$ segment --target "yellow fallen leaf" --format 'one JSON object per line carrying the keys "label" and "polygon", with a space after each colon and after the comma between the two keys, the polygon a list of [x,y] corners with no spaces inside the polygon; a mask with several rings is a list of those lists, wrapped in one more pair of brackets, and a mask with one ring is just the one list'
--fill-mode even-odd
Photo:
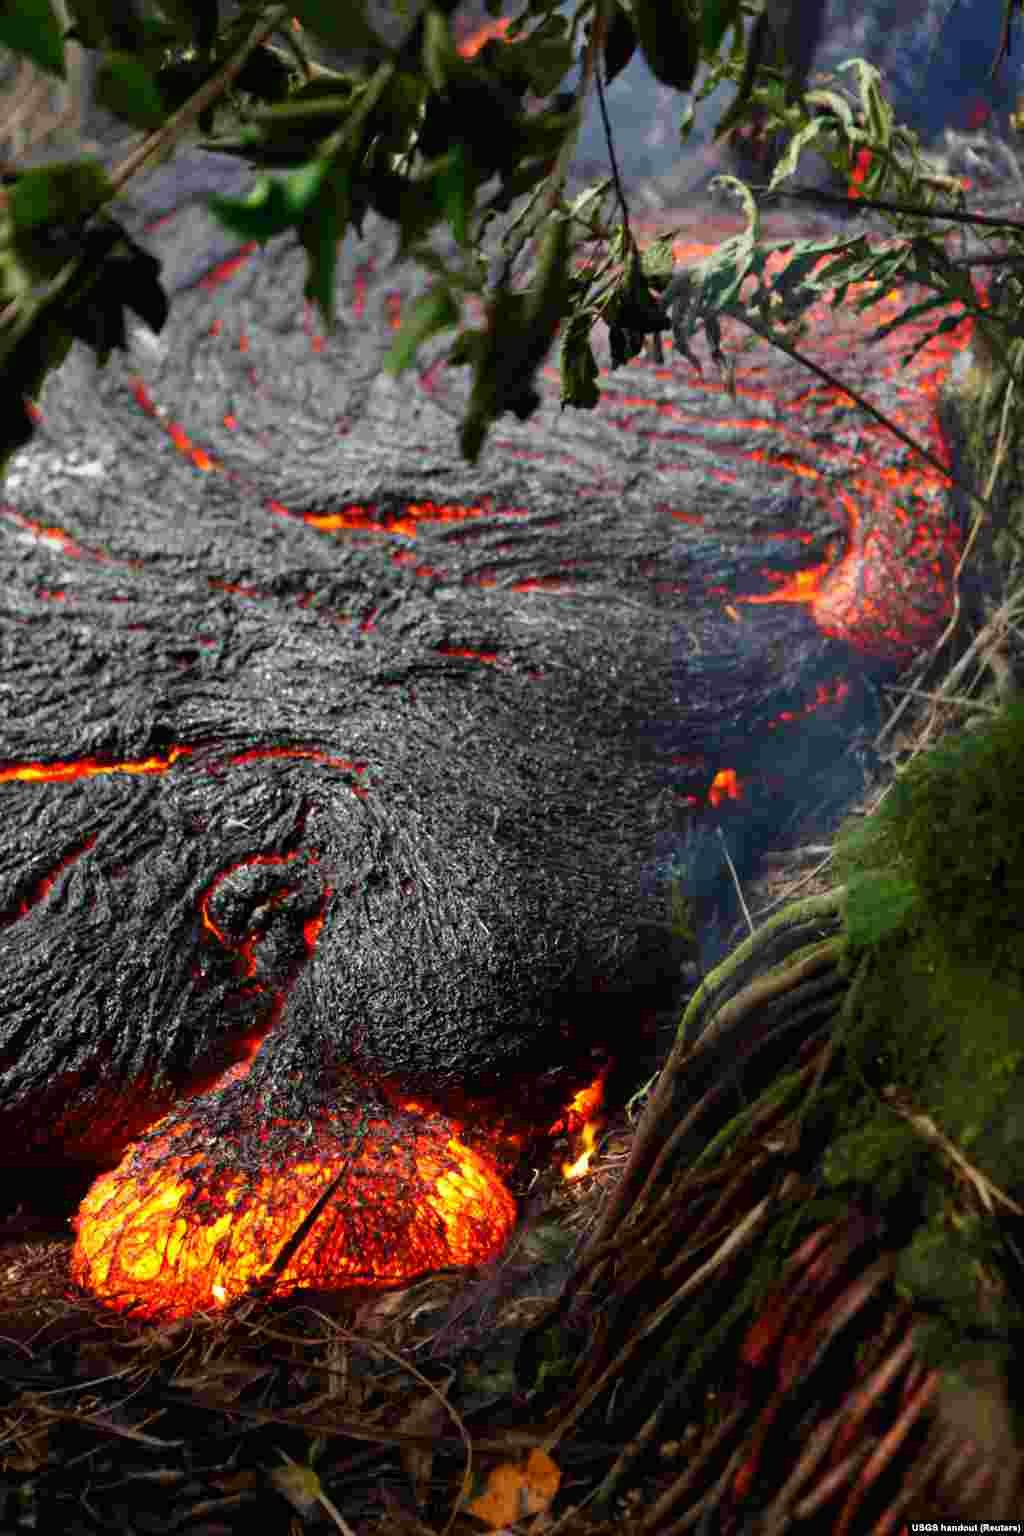
{"label": "yellow fallen leaf", "polygon": [[560,1486],[560,1471],[552,1459],[540,1449],[533,1449],[524,1464],[504,1463],[494,1468],[490,1474],[485,1492],[468,1505],[468,1510],[496,1531],[528,1515],[540,1513],[551,1503]]}

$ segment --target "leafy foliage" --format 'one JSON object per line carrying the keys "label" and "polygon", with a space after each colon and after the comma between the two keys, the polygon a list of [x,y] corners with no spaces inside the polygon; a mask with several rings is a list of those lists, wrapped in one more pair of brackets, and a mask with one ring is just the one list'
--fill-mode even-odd
{"label": "leafy foliage", "polygon": [[5,5],[0,12],[0,45],[26,57],[43,70],[60,78],[65,78],[63,45],[60,26],[50,0],[21,0],[18,5]]}
{"label": "leafy foliage", "polygon": [[[632,20],[638,40],[653,74],[663,83],[683,92],[690,90],[699,62],[699,39],[685,0],[672,0],[668,5],[661,0],[632,0]],[[717,26],[717,17],[708,30],[712,36]]]}
{"label": "leafy foliage", "polygon": [[14,406],[0,421],[0,465],[32,436],[32,418],[26,403],[38,393],[48,371],[63,362],[74,338],[87,343],[104,363],[113,348],[126,346],[124,310],[129,307],[157,332],[167,320],[167,300],[158,280],[159,262],[132,241],[113,219],[92,216],[108,195],[109,181],[97,162],[85,161],[27,172],[13,186],[0,213],[0,305],[11,320],[2,332],[5,380]]}
{"label": "leafy foliage", "polygon": [[[962,190],[923,161],[915,136],[894,122],[877,73],[862,60],[849,61],[857,95],[834,82],[808,86],[807,75],[824,14],[823,0],[760,8],[751,0],[586,0],[567,21],[553,0],[525,0],[523,13],[469,58],[457,49],[452,29],[453,0],[422,4],[396,47],[379,38],[362,3],[249,4],[222,26],[217,7],[186,0],[123,7],[110,0],[70,0],[71,36],[100,55],[99,93],[106,106],[133,125],[154,131],[152,152],[165,151],[198,126],[207,147],[242,156],[264,174],[246,198],[217,200],[214,212],[230,228],[262,241],[293,230],[308,253],[307,294],[333,323],[334,254],[338,240],[371,209],[399,227],[399,251],[432,270],[437,280],[426,302],[408,314],[388,363],[396,373],[412,364],[424,339],[455,328],[449,359],[473,367],[473,385],[460,436],[464,454],[475,459],[494,420],[505,410],[527,418],[540,400],[533,379],[560,324],[562,403],[593,410],[601,394],[590,335],[598,319],[609,324],[613,367],[628,361],[667,328],[695,367],[694,337],[702,331],[720,368],[722,318],[728,316],[793,353],[807,311],[822,299],[863,309],[874,301],[876,285],[916,283],[929,293],[875,333],[878,339],[908,319],[935,314],[934,335],[957,323],[950,302],[975,317],[994,355],[1011,368],[1018,357],[1007,348],[1018,327],[1012,304],[985,309],[968,268],[951,263],[935,227],[941,199],[962,206]],[[702,101],[724,79],[738,85],[737,97],[718,125],[718,136],[757,122],[786,143],[764,196],[781,195],[808,152],[821,156],[874,206],[884,206],[900,238],[880,249],[863,237],[788,243],[789,265],[770,276],[753,192],[732,181],[747,210],[748,228],[694,269],[674,272],[669,230],[649,252],[639,253],[616,176],[567,203],[565,177],[593,76],[612,81],[639,48],[657,79]],[[0,41],[48,70],[62,69],[62,42],[48,0],[15,0],[0,19]],[[491,287],[481,251],[490,222],[506,215],[501,274]],[[310,60],[307,39],[362,59],[360,66],[330,70]],[[444,221],[451,228],[462,256],[446,267],[428,245],[431,230]],[[0,359],[20,343],[19,296],[0,323]],[[84,240],[99,207],[53,216]],[[483,299],[488,323],[480,332],[463,326],[463,300]],[[513,276],[524,255],[538,263],[525,289]],[[579,52],[582,68],[577,89],[562,89]],[[47,371],[40,351],[35,370],[18,369],[20,385]],[[40,302],[59,308],[68,300],[62,288]],[[409,20],[409,0],[395,0],[395,13]],[[680,125],[684,143],[694,117],[690,107]],[[609,194],[619,203],[614,222],[604,210]]]}

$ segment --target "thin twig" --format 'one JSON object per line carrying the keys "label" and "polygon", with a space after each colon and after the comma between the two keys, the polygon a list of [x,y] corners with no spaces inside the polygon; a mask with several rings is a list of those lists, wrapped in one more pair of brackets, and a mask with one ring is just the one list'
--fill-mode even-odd
{"label": "thin twig", "polygon": [[911,695],[946,705],[959,707],[972,710],[976,709],[985,710],[993,714],[999,714],[997,707],[966,696],[953,695],[947,696],[942,691],[928,690],[907,686],[889,684],[882,686],[885,692]]}
{"label": "thin twig", "polygon": [[723,856],[731,874],[740,904],[751,935],[755,933],[755,927],[745,900],[735,866],[726,846],[722,830],[720,826],[716,829],[722,848]]}
{"label": "thin twig", "polygon": [[[898,213],[916,217],[948,220],[973,226],[1012,230],[1024,234],[1024,224],[1005,218],[981,215],[954,209],[927,208],[894,201],[866,197],[856,199],[858,208]],[[749,190],[766,201],[781,196],[803,201],[811,201],[849,208],[850,199],[845,195],[831,194],[808,188],[770,188],[764,185],[751,185]]]}
{"label": "thin twig", "polygon": [[949,466],[923,444],[917,441],[877,408],[850,384],[821,366],[792,346],[777,333],[755,321],[747,311],[739,307],[730,307],[725,313],[737,320],[762,339],[769,342],[832,387],[839,389],[882,426],[959,488],[975,502],[980,502],[987,512],[989,508],[988,499],[962,478],[952,473]]}
{"label": "thin twig", "polygon": [[1018,1216],[1024,1216],[1024,1208],[996,1185],[964,1155],[956,1143],[947,1137],[932,1117],[908,1103],[903,1102],[895,1089],[884,1089],[880,1095],[888,1107],[913,1127],[923,1139],[936,1148],[948,1162],[974,1190],[985,1209],[991,1214],[996,1203]]}
{"label": "thin twig", "polygon": [[[1017,617],[1024,604],[1024,593],[1016,592],[1009,597],[991,617],[944,679],[939,690],[944,695],[954,688],[976,656],[995,641],[1011,617]],[[875,740],[876,749],[892,731],[910,701],[905,699],[879,733]],[[933,648],[933,658],[947,637],[943,635]]]}
{"label": "thin twig", "polygon": [[111,173],[110,179],[115,192],[119,191],[143,165],[157,154],[176,145],[209,107],[218,99],[241,71],[250,55],[287,20],[289,13],[288,5],[278,5],[254,27],[248,38],[212,78],[196,91],[182,107],[126,157]]}

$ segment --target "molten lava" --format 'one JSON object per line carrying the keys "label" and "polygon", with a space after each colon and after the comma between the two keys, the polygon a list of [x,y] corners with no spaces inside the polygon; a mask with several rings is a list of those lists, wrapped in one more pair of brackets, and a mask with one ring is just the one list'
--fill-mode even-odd
{"label": "molten lava", "polygon": [[[502,1252],[516,1220],[516,1205],[489,1158],[460,1142],[456,1123],[415,1105],[365,1121],[357,1151],[351,1151],[350,1127],[325,1119],[304,1127],[305,1156],[284,1166],[206,1178],[198,1192],[187,1174],[205,1160],[190,1121],[165,1132],[162,1123],[92,1186],[74,1221],[77,1237],[71,1260],[72,1278],[104,1303],[146,1317],[184,1317],[196,1311],[225,1308],[262,1281],[268,1295],[283,1297],[298,1288],[385,1287],[442,1266],[480,1264]],[[342,1183],[292,1255],[272,1274],[276,1258],[338,1174]],[[244,1061],[220,1080],[221,1091],[251,1069]]]}
{"label": "molten lava", "polygon": [[604,1122],[601,1112],[604,1101],[604,1082],[609,1068],[605,1067],[593,1081],[575,1094],[564,1115],[551,1129],[553,1134],[564,1131],[572,1140],[575,1157],[562,1165],[562,1174],[567,1182],[573,1182],[583,1177],[589,1170],[591,1160],[596,1147],[598,1134]]}

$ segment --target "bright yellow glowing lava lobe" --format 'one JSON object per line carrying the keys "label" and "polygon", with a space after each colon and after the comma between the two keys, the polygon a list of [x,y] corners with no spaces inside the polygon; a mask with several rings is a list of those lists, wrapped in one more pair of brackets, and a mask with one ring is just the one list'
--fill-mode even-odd
{"label": "bright yellow glowing lava lobe", "polygon": [[[269,1296],[282,1297],[299,1288],[386,1287],[443,1266],[480,1264],[502,1251],[516,1222],[515,1202],[490,1161],[454,1137],[451,1121],[435,1118],[417,1119],[398,1154],[384,1136],[353,1158],[330,1157],[315,1135],[309,1159],[261,1173],[255,1181],[243,1174],[216,1177],[198,1209],[186,1171],[204,1159],[202,1152],[176,1158],[173,1144],[184,1128],[130,1149],[116,1169],[96,1179],[74,1220],[77,1236],[71,1263],[72,1278],[105,1304],[146,1317],[175,1318],[228,1306],[262,1280]],[[271,1279],[274,1260],[328,1185],[344,1169],[346,1177],[297,1250]],[[411,1174],[415,1194],[402,1188]]]}

